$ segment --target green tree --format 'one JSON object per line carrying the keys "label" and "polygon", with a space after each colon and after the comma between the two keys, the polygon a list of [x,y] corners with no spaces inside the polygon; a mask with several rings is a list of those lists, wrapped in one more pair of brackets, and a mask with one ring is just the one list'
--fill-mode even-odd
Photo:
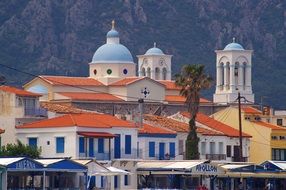
{"label": "green tree", "polygon": [[21,141],[17,140],[17,143],[11,144],[10,143],[5,146],[2,146],[0,152],[0,156],[22,157],[39,158],[41,151],[41,149],[34,146],[24,145]]}
{"label": "green tree", "polygon": [[195,121],[196,121],[196,116],[198,112],[199,108],[200,98],[200,91],[206,89],[210,88],[212,83],[212,79],[209,75],[205,73],[204,65],[196,64],[192,65],[187,65],[183,66],[180,74],[175,75],[176,81],[176,85],[181,87],[180,94],[186,98],[186,102],[189,114],[190,112],[189,131],[188,136],[186,142],[186,159],[199,159],[199,154],[198,147],[199,139],[197,135],[196,129],[197,129]]}

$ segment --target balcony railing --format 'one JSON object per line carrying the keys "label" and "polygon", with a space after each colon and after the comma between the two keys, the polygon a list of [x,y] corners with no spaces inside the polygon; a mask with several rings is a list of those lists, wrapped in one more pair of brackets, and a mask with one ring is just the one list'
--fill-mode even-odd
{"label": "balcony railing", "polygon": [[35,107],[33,108],[29,107],[25,107],[24,110],[24,116],[34,116],[38,117],[42,116],[46,117],[47,115],[47,110],[42,108],[35,108]]}
{"label": "balcony railing", "polygon": [[234,162],[247,162],[248,161],[248,157],[242,157],[242,161],[240,161],[240,160],[239,156],[235,157],[232,157],[232,161]]}
{"label": "balcony railing", "polygon": [[89,156],[89,154],[81,153],[79,154],[79,158],[91,159],[102,160],[110,160],[110,154],[108,153],[94,153],[94,154],[93,158],[92,156]]}
{"label": "balcony railing", "polygon": [[226,155],[224,154],[206,154],[205,157],[206,155],[206,159],[211,160],[226,160]]}

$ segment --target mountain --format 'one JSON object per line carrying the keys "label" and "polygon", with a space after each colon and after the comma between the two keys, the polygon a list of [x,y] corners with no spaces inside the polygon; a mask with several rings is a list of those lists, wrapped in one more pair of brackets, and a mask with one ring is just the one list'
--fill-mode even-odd
{"label": "mountain", "polygon": [[[97,48],[105,42],[106,32],[110,30],[111,20],[116,19],[116,29],[120,32],[121,42],[129,48],[137,62],[136,55],[143,54],[156,42],[165,53],[173,55],[173,74],[179,72],[182,65],[187,64],[200,63],[205,64],[208,71],[215,77],[215,49],[223,49],[225,45],[232,41],[233,36],[246,49],[253,49],[253,88],[258,103],[261,96],[265,96],[263,101],[277,108],[286,108],[286,79],[286,2],[275,0],[192,0],[179,1],[173,0],[148,0],[144,1],[134,0],[118,0],[114,1],[92,0],[74,0],[64,1],[42,0],[1,0],[0,5],[0,63],[35,75],[44,74],[79,76],[88,76],[88,64]],[[6,77],[8,84],[21,85],[31,79],[31,76],[8,69],[1,66],[0,73]],[[215,89],[210,89],[205,95],[210,98]]]}

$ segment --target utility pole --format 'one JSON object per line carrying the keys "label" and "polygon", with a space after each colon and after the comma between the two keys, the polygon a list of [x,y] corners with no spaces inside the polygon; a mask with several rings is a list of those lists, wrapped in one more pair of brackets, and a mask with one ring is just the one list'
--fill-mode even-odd
{"label": "utility pole", "polygon": [[139,119],[139,128],[143,128],[143,120],[144,106],[143,107],[144,103],[144,99],[142,98],[141,97],[138,101],[139,105],[140,118]]}
{"label": "utility pole", "polygon": [[242,130],[241,115],[241,99],[240,92],[238,92],[238,101],[239,117],[239,143],[240,141],[239,150],[239,157],[240,155],[239,159],[241,163],[243,160],[243,156],[242,141]]}

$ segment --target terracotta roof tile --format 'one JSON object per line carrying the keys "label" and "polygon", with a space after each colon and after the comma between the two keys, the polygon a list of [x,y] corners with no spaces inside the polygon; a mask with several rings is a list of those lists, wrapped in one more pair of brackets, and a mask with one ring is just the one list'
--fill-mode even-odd
{"label": "terracotta roof tile", "polygon": [[94,111],[85,110],[81,109],[71,106],[63,104],[58,103],[44,102],[40,102],[40,106],[45,109],[51,112],[59,113],[63,114],[64,113],[68,114],[69,113],[82,113],[93,112],[94,114]]}
{"label": "terracotta roof tile", "polygon": [[146,124],[144,122],[143,126],[144,127],[139,129],[139,134],[176,134],[176,132],[169,129],[164,128],[160,127],[156,127],[152,125]]}
{"label": "terracotta roof tile", "polygon": [[[239,131],[235,129],[230,126],[225,124],[210,117],[201,113],[198,113],[196,119],[196,121],[204,125],[217,131],[221,132],[226,135],[230,137],[239,137]],[[181,112],[181,116],[182,115],[185,117],[190,118],[190,114],[187,112]],[[242,133],[242,136],[250,138],[251,136],[245,133]]]}
{"label": "terracotta roof tile", "polygon": [[244,107],[244,106],[241,108],[244,113],[249,114],[258,114],[259,115],[263,113],[261,111],[250,106]]}
{"label": "terracotta roof tile", "polygon": [[164,80],[160,80],[157,82],[159,82],[164,85],[165,85],[166,89],[169,90],[181,90],[181,87],[176,85],[175,82],[176,81]]}
{"label": "terracotta roof tile", "polygon": [[0,129],[0,134],[4,133],[5,131],[6,130]]}
{"label": "terracotta roof tile", "polygon": [[[182,96],[178,95],[166,95],[165,97],[165,101],[169,102],[178,103],[184,103],[186,100],[186,98]],[[206,99],[202,98],[200,98],[200,103],[210,103],[210,101]]]}
{"label": "terracotta roof tile", "polygon": [[128,77],[126,78],[125,78],[121,80],[115,82],[109,85],[110,86],[125,86],[129,84],[133,84],[132,83],[142,79],[145,77]]}
{"label": "terracotta roof tile", "polygon": [[91,93],[73,92],[60,92],[62,93],[57,93],[67,97],[68,97],[73,100],[78,100],[95,101],[123,101],[122,99],[115,96],[111,94],[105,93]]}
{"label": "terracotta roof tile", "polygon": [[258,125],[273,129],[274,130],[286,130],[286,128],[271,124],[272,123],[269,123],[261,121],[250,121]]}
{"label": "terracotta roof tile", "polygon": [[11,93],[16,94],[18,96],[36,97],[42,96],[39,94],[33,93],[25,90],[9,86],[2,85],[4,86],[0,86],[0,90]]}
{"label": "terracotta roof tile", "polygon": [[[146,114],[148,115],[144,115],[144,120],[148,122],[153,125],[157,125],[177,132],[181,132],[185,133],[189,132],[189,126],[187,123],[176,121],[176,120],[164,117],[152,115]],[[222,135],[224,134],[214,131],[213,131],[199,127],[197,128],[197,132],[203,135]]]}
{"label": "terracotta roof tile", "polygon": [[131,128],[135,128],[135,124],[127,121],[121,120],[113,116],[105,114],[89,113],[82,113],[80,114],[68,114],[61,116],[49,119],[42,120],[15,127],[18,128],[44,128],[63,127],[67,127],[76,126],[80,127],[97,128],[105,128],[118,127]]}
{"label": "terracotta roof tile", "polygon": [[76,77],[58,76],[40,76],[40,78],[41,78],[47,82],[53,85],[57,85],[61,86],[64,85],[87,86],[104,86],[104,84],[97,80],[92,78],[84,77]]}

